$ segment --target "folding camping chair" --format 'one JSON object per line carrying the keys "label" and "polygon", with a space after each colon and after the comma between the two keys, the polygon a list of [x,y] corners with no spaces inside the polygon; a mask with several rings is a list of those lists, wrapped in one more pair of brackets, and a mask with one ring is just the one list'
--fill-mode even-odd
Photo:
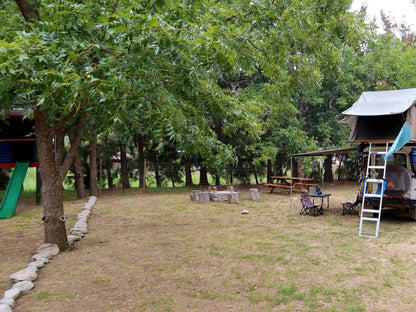
{"label": "folding camping chair", "polygon": [[343,209],[342,215],[347,215],[356,214],[359,212],[354,209],[360,204],[360,202],[358,195],[356,199],[355,203],[347,202],[342,203]]}
{"label": "folding camping chair", "polygon": [[301,199],[302,207],[300,211],[300,215],[304,214],[316,216],[323,214],[323,208],[322,204],[319,204],[315,205],[310,199],[307,193],[303,193],[300,195]]}

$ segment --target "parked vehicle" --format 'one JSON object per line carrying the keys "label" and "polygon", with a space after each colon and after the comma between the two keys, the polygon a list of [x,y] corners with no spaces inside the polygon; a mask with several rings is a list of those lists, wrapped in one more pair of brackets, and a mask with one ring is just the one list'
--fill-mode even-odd
{"label": "parked vehicle", "polygon": [[[363,193],[364,180],[383,179],[384,173],[385,189],[382,199],[382,206],[403,209],[411,213],[412,218],[416,219],[416,111],[416,88],[412,89],[366,92],[348,109],[342,113],[348,116],[340,122],[350,126],[350,141],[360,143],[363,154],[361,171],[359,179],[359,192],[358,197],[362,200],[364,194],[375,193],[380,190],[380,183],[367,183],[367,190]],[[376,197],[364,196],[366,203],[376,206],[380,203],[380,199]],[[385,152],[391,148],[394,142],[398,145],[390,156],[385,159]],[[400,130],[406,127],[409,135],[404,139],[399,136]],[[370,162],[368,159],[370,143],[371,145]],[[372,168],[367,172],[370,163]],[[385,172],[382,167],[386,163]],[[378,166],[382,169],[373,169]]]}

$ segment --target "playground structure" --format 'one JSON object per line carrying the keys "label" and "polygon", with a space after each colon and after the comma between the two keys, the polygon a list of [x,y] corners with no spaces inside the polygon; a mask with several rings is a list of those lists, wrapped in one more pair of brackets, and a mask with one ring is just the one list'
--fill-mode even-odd
{"label": "playground structure", "polygon": [[[37,160],[36,139],[34,132],[34,119],[24,118],[23,112],[19,110],[15,110],[10,112],[8,116],[4,121],[0,122],[0,168],[14,168],[2,201],[0,207],[0,219],[12,217],[15,211],[20,194],[27,171],[28,167],[34,167],[38,168],[39,164]],[[40,195],[38,179],[37,180],[37,202],[40,202]]]}

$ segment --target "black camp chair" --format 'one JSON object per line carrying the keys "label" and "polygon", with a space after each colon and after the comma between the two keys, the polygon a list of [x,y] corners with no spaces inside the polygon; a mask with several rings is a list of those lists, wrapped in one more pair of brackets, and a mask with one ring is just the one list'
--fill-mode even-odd
{"label": "black camp chair", "polygon": [[357,206],[361,203],[360,202],[358,195],[357,198],[355,202],[354,203],[348,202],[346,202],[342,203],[343,209],[342,215],[346,215],[359,214],[357,213],[359,212],[354,209],[359,207]]}
{"label": "black camp chair", "polygon": [[300,215],[305,214],[309,215],[316,216],[323,214],[323,208],[322,204],[317,204],[315,205],[310,199],[307,193],[303,193],[299,196],[301,196],[301,199],[302,207],[300,211]]}

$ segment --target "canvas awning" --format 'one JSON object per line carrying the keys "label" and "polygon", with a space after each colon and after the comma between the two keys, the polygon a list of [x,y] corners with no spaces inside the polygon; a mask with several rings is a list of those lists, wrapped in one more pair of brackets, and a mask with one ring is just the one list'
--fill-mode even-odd
{"label": "canvas awning", "polygon": [[392,115],[406,112],[416,101],[416,88],[412,88],[410,89],[396,90],[363,92],[358,100],[348,109],[342,113],[346,115],[361,116],[371,116]]}
{"label": "canvas awning", "polygon": [[304,156],[325,156],[330,155],[343,154],[347,153],[360,151],[360,146],[358,145],[356,146],[348,147],[335,149],[323,150],[319,151],[307,152],[294,154],[290,155],[293,157]]}

